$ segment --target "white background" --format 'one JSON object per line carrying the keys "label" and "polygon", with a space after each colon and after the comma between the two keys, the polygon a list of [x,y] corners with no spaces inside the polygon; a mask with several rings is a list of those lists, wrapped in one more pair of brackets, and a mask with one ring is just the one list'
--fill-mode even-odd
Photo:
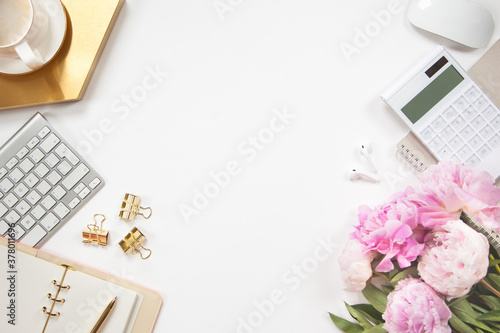
{"label": "white background", "polygon": [[[319,333],[340,332],[329,319],[328,311],[349,318],[342,301],[361,302],[361,295],[344,292],[337,260],[356,221],[357,207],[363,204],[374,206],[416,180],[395,156],[395,145],[408,131],[402,121],[379,99],[381,93],[437,44],[444,44],[463,67],[469,69],[500,36],[500,28],[496,27],[488,47],[471,50],[412,27],[406,16],[408,0],[306,1],[220,0],[232,9],[219,13],[212,0],[198,1],[127,0],[111,35],[83,100],[78,102],[0,111],[0,142],[4,142],[37,111],[42,112],[53,125],[104,176],[107,185],[40,249],[56,254],[159,291],[164,301],[154,332],[222,332],[226,333],[313,332]],[[361,143],[371,144],[381,183],[349,182],[345,173],[355,165],[367,170],[367,163],[356,151]],[[110,230],[110,243],[106,248],[81,244],[81,231],[97,212],[107,216],[104,228]],[[135,225],[148,237],[144,244],[154,252],[148,260],[125,255],[116,243]],[[153,216],[147,221],[138,216],[132,223],[117,218],[121,202],[126,191],[140,196],[144,205],[153,207]],[[211,174],[223,172],[228,164],[238,165],[237,172],[216,192]],[[197,192],[208,190],[212,197],[195,214],[182,216],[181,207],[193,207]],[[500,11],[499,0],[478,0],[498,18]],[[289,114],[291,118],[272,132],[276,112]],[[349,46],[358,50],[347,57],[341,49]],[[251,148],[251,139],[260,136],[259,149]],[[367,29],[370,35],[362,39],[359,31]],[[376,16],[392,12],[378,23]],[[151,72],[161,73],[155,80]]]}

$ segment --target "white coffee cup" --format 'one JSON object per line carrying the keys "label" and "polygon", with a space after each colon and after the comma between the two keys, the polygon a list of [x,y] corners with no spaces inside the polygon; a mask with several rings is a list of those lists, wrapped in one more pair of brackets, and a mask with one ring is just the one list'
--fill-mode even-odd
{"label": "white coffee cup", "polygon": [[0,0],[0,57],[20,58],[25,65],[34,70],[41,68],[49,59],[44,59],[38,48],[43,41],[48,29],[50,23],[48,13],[40,6],[40,0]]}

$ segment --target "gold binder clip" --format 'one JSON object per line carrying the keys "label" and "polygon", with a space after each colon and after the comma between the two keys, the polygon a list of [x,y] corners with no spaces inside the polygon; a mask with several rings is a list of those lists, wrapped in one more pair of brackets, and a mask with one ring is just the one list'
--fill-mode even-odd
{"label": "gold binder clip", "polygon": [[[82,243],[96,243],[102,246],[106,246],[108,241],[108,231],[102,229],[102,225],[106,218],[103,214],[94,214],[94,224],[90,224],[83,230],[82,235],[83,239]],[[100,222],[100,227],[98,226],[97,217],[102,217],[102,220]]]}
{"label": "gold binder clip", "polygon": [[[127,254],[134,254],[139,253],[143,260],[149,258],[152,252],[151,250],[143,247],[141,243],[147,238],[135,227],[119,242],[119,244],[123,251]],[[143,256],[141,249],[150,253],[146,256]]]}
{"label": "gold binder clip", "polygon": [[[140,207],[141,198],[132,194],[126,193],[124,199],[122,203],[120,212],[119,216],[127,220],[133,220],[136,215],[140,215],[147,219],[151,217],[152,213],[152,209],[149,207]],[[149,214],[145,215],[139,211],[140,209],[149,210]]]}

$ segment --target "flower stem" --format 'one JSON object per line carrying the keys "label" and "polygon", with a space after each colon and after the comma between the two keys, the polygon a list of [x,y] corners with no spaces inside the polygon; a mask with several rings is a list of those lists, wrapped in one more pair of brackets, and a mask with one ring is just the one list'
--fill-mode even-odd
{"label": "flower stem", "polygon": [[386,280],[386,281],[390,281],[389,277],[386,276],[386,275],[376,271],[375,270],[374,275],[375,275],[380,277]]}
{"label": "flower stem", "polygon": [[500,292],[498,291],[494,288],[488,283],[484,280],[484,279],[480,281],[483,285],[496,295],[498,297],[500,297]]}

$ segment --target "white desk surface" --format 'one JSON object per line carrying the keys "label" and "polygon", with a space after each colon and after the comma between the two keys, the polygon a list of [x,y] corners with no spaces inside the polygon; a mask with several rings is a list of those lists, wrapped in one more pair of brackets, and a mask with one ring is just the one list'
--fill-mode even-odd
{"label": "white desk surface", "polygon": [[[0,111],[0,142],[4,142],[38,110],[77,148],[108,182],[102,190],[40,248],[159,291],[165,299],[154,332],[323,333],[340,332],[329,319],[328,311],[348,317],[343,301],[354,303],[362,301],[360,294],[343,292],[337,259],[356,221],[357,207],[363,203],[374,207],[396,191],[417,182],[395,155],[395,145],[408,131],[403,123],[378,96],[436,44],[444,44],[464,68],[469,69],[500,36],[499,20],[488,47],[471,50],[412,27],[406,16],[408,0],[311,1],[213,0],[201,1],[127,0],[111,35],[82,102]],[[379,184],[349,181],[345,173],[354,166],[367,167],[356,149],[360,143],[369,143],[382,180]],[[144,244],[154,252],[149,260],[125,255],[116,243],[135,225],[148,237]],[[141,196],[144,205],[153,207],[153,215],[148,221],[138,217],[131,223],[117,218],[121,202],[126,191]],[[106,214],[105,229],[110,230],[110,245],[102,247],[81,244],[81,232],[96,213]],[[500,17],[499,0],[476,0],[490,10],[496,18]],[[230,168],[232,174],[217,186],[212,177]],[[342,45],[354,52],[348,57],[341,50]],[[207,192],[210,197],[204,201],[198,191]],[[362,39],[360,30],[368,31],[370,35]],[[287,117],[277,119],[276,112]]]}

